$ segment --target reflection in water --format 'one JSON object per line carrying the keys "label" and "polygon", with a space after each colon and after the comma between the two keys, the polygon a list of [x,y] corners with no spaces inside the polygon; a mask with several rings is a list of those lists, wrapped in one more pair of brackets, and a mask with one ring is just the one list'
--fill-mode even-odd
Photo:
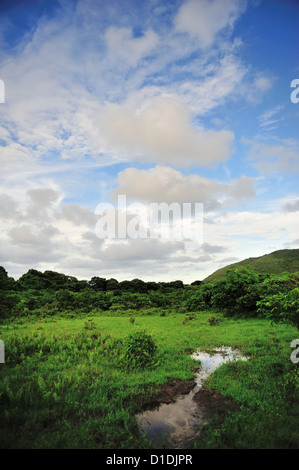
{"label": "reflection in water", "polygon": [[235,360],[247,360],[238,351],[234,351],[229,347],[216,348],[213,354],[197,351],[192,356],[193,358],[201,361],[201,368],[195,377],[195,386],[192,391],[185,395],[181,396],[173,403],[160,405],[157,409],[147,411],[137,416],[137,420],[140,430],[144,433],[145,437],[151,441],[153,448],[184,449],[191,448],[194,438],[200,436],[200,424],[204,423],[208,415],[207,411],[201,410],[193,399],[194,395],[198,392],[209,375],[214,372],[217,367],[224,363]]}

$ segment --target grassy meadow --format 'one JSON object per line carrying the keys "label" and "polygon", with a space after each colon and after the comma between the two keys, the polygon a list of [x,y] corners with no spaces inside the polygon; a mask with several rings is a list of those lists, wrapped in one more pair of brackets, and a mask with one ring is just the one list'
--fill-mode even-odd
{"label": "grassy meadow", "polygon": [[[136,414],[149,405],[151,395],[158,391],[161,384],[190,380],[200,365],[189,355],[197,349],[212,351],[217,346],[232,346],[248,356],[249,361],[224,364],[208,379],[206,386],[232,399],[240,406],[240,410],[212,416],[205,439],[194,443],[194,448],[299,448],[298,364],[291,363],[291,341],[298,337],[298,330],[293,326],[281,323],[274,325],[264,318],[229,318],[216,311],[212,314],[219,322],[210,322],[211,311],[199,311],[187,316],[183,313],[169,312],[162,316],[156,313],[132,317],[125,313],[117,316],[85,315],[78,318],[50,317],[9,318],[0,325],[0,337],[5,342],[6,364],[0,364],[0,413],[1,417],[0,448],[68,448],[139,449],[150,448],[151,444],[140,435],[135,418]],[[145,332],[152,337],[156,347],[151,363],[144,367],[130,367],[127,359],[128,337],[139,332]]]}

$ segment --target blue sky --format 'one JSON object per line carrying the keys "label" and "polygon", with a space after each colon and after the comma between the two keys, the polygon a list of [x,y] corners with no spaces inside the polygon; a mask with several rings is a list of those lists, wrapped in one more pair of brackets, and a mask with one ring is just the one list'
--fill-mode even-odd
{"label": "blue sky", "polygon": [[[179,0],[172,1],[100,0],[2,1],[0,7],[0,79],[5,83],[5,103],[0,103],[0,263],[15,279],[32,267],[42,271],[49,269],[88,279],[96,275],[119,279],[171,280],[180,279],[186,282],[202,279],[220,267],[232,262],[286,248],[299,248],[298,214],[299,210],[298,178],[299,162],[298,118],[299,104],[291,101],[291,81],[299,79],[298,34],[299,5],[297,1],[261,0]],[[188,248],[181,240],[155,239],[99,239],[96,231],[98,203],[109,202],[116,207],[118,195],[126,195],[128,201],[148,205],[153,202],[204,203],[203,243]]]}

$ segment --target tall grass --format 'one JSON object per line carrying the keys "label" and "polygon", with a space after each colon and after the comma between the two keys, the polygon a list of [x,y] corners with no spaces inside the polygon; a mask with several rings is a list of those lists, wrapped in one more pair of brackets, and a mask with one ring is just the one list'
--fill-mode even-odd
{"label": "tall grass", "polygon": [[[13,321],[1,330],[1,339],[5,341],[6,363],[0,365],[0,448],[142,448],[150,446],[140,435],[134,417],[149,403],[150,397],[161,384],[177,380],[190,380],[199,364],[189,356],[196,349],[212,349],[218,346],[227,345],[238,348],[251,359],[245,363],[224,365],[213,374],[208,385],[237,401],[242,410],[233,415],[221,416],[213,419],[207,439],[195,445],[209,447],[293,447],[298,445],[298,431],[295,425],[298,420],[296,400],[298,390],[297,375],[298,369],[290,360],[290,343],[297,335],[295,328],[285,325],[272,326],[268,321],[255,319],[241,320],[224,319],[215,325],[210,325],[208,321],[211,312],[196,314],[185,323],[185,315],[137,317],[132,324],[127,317],[99,317],[73,320],[59,319],[49,322],[37,322],[16,325]],[[151,335],[157,347],[155,362],[145,367],[127,367],[124,361],[128,338],[135,332],[145,331]]]}

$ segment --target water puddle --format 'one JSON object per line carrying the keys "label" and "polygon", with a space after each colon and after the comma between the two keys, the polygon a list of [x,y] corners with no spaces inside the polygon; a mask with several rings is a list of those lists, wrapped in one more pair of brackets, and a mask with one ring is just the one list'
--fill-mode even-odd
{"label": "water puddle", "polygon": [[166,448],[169,449],[187,449],[192,447],[192,443],[196,437],[200,437],[201,431],[201,427],[206,421],[209,414],[208,410],[201,410],[193,399],[195,395],[201,388],[208,376],[224,363],[237,360],[244,360],[248,359],[237,351],[229,347],[216,348],[212,354],[198,351],[192,355],[193,358],[201,361],[201,367],[195,377],[195,386],[188,394],[179,396],[175,402],[168,404],[162,404],[157,408],[153,410],[148,410],[137,416],[137,420],[139,428],[146,438],[152,442],[152,447],[156,449]]}

